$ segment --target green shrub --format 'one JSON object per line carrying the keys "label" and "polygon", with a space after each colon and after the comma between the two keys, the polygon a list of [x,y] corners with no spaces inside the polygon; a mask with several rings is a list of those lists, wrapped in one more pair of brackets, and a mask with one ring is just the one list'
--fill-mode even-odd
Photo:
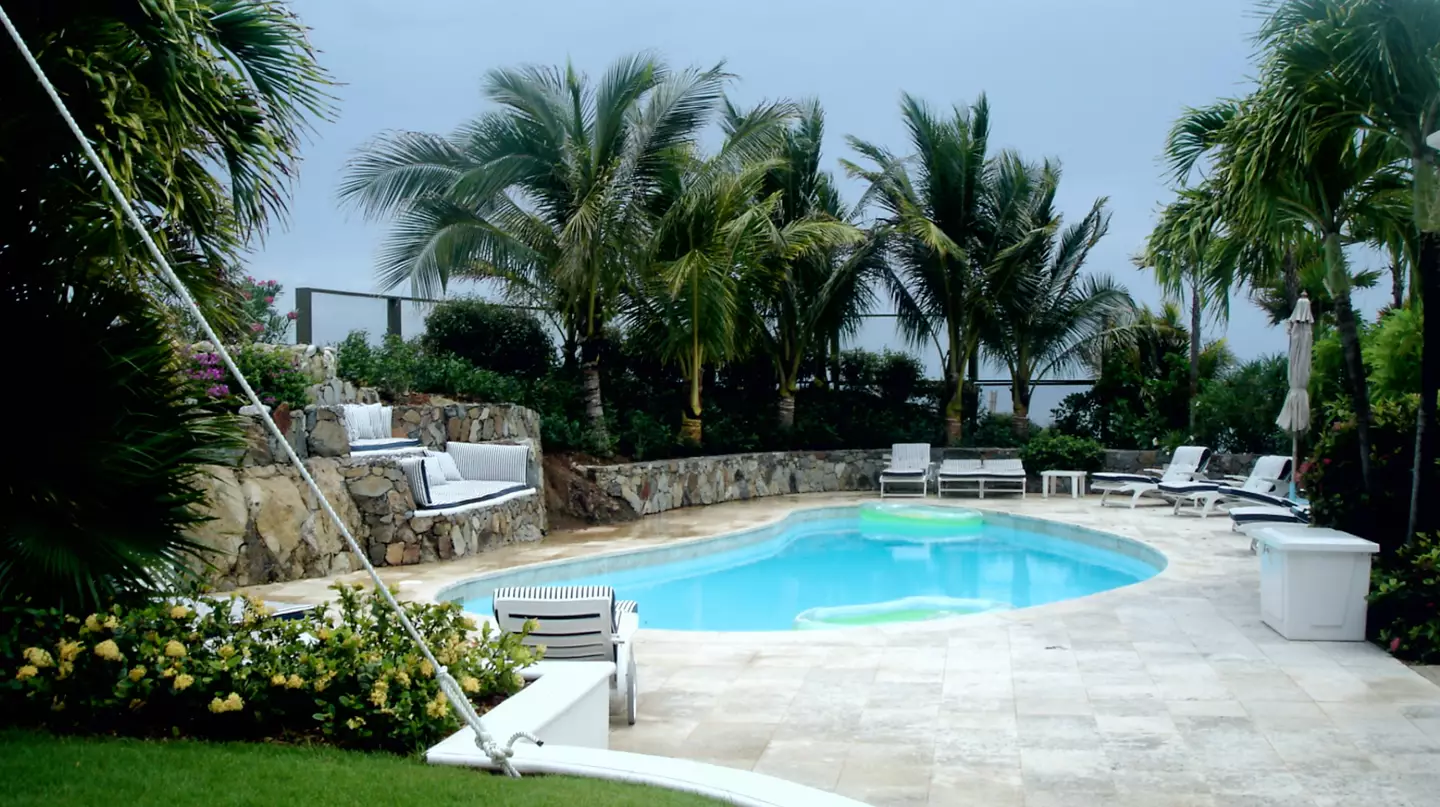
{"label": "green shrub", "polygon": [[426,331],[421,338],[421,346],[427,354],[436,356],[455,355],[479,368],[502,374],[531,379],[543,377],[554,364],[555,349],[552,340],[539,321],[527,312],[470,298],[446,300],[436,305],[425,320]]}
{"label": "green shrub", "polygon": [[375,375],[375,351],[369,344],[367,331],[357,330],[349,333],[336,348],[336,371],[338,376],[359,386],[372,386]]}
{"label": "green shrub", "polygon": [[1204,382],[1195,404],[1195,433],[1192,441],[1223,453],[1290,453],[1290,440],[1275,424],[1276,415],[1282,407],[1288,390],[1287,357],[1278,355],[1256,359],[1222,371],[1219,377]]}
{"label": "green shrub", "polygon": [[1373,424],[1370,430],[1372,486],[1375,492],[1373,501],[1363,493],[1357,432],[1354,418],[1342,404],[1331,409],[1330,425],[1318,428],[1319,435],[1310,458],[1299,470],[1315,523],[1348,532],[1378,543],[1386,553],[1403,543],[1406,535],[1413,474],[1416,412],[1418,405],[1418,394],[1391,400],[1376,401],[1372,408]]}
{"label": "green shrub", "polygon": [[964,443],[969,446],[980,447],[1017,447],[1029,442],[1031,431],[1016,432],[1013,416],[1009,414],[990,412],[981,412],[972,427],[962,435]]}
{"label": "green shrub", "polygon": [[887,350],[882,353],[878,363],[873,372],[875,390],[882,399],[891,402],[901,403],[910,401],[918,393],[924,376],[922,366],[916,358],[908,354]]}
{"label": "green shrub", "polygon": [[[165,319],[143,292],[123,284],[76,287],[57,282],[50,287],[17,281],[0,290],[0,330],[16,348],[8,355],[6,369],[16,386],[0,398],[2,421],[22,430],[35,423],[35,395],[70,394],[95,397],[60,427],[45,430],[43,441],[19,458],[0,490],[0,602],[29,597],[40,603],[80,608],[153,583],[159,573],[183,570],[197,548],[186,534],[204,519],[197,509],[205,497],[196,483],[208,465],[228,463],[242,443],[239,423],[204,404],[197,406],[193,386],[183,381],[187,365],[172,343]],[[44,347],[32,345],[43,334]]]}
{"label": "green shrub", "polygon": [[1099,442],[1090,439],[1071,436],[1047,430],[1035,436],[1019,451],[1028,473],[1035,474],[1048,470],[1073,470],[1091,473],[1102,470],[1105,462],[1105,449]]}
{"label": "green shrub", "polygon": [[1388,398],[1419,393],[1421,389],[1421,351],[1424,341],[1422,313],[1416,309],[1400,308],[1387,311],[1375,326],[1368,330],[1362,348],[1364,359],[1370,373],[1368,379],[1372,395],[1377,398]]}
{"label": "green shrub", "polygon": [[1397,550],[1392,557],[1379,559],[1373,572],[1368,624],[1375,639],[1397,657],[1422,664],[1440,664],[1440,573],[1440,537],[1428,535],[1417,535],[1412,543]]}
{"label": "green shrub", "polygon": [[[266,616],[258,602],[246,601],[240,622],[229,620],[231,600],[215,601],[217,608],[201,617],[187,606],[153,602],[133,609],[117,605],[82,617],[47,608],[10,608],[0,611],[0,707],[12,723],[66,730],[158,736],[313,739],[344,746],[406,752],[420,751],[459,727],[433,673],[380,595],[338,583],[338,618],[332,624],[323,607],[300,619],[284,620]],[[455,603],[435,605],[409,602],[402,605],[437,656],[481,708],[522,688],[518,670],[535,658],[516,635],[492,635],[486,625],[477,641],[466,633],[475,627]]]}

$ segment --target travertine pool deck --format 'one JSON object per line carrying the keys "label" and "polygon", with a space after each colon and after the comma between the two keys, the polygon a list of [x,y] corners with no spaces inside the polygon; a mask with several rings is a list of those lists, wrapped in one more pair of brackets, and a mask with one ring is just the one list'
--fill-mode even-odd
{"label": "travertine pool deck", "polygon": [[[640,723],[612,723],[611,748],[695,759],[764,773],[837,792],[876,805],[953,805],[1086,807],[1090,805],[1284,807],[1427,807],[1440,804],[1440,688],[1370,644],[1287,642],[1259,620],[1258,561],[1225,518],[1174,517],[1168,507],[1100,509],[1097,499],[1042,498],[952,501],[1091,527],[1147,542],[1169,556],[1169,568],[1145,583],[1052,605],[906,627],[775,634],[642,631],[639,639]],[[554,535],[539,544],[511,547],[450,563],[381,569],[406,597],[429,598],[445,584],[499,568],[723,533],[776,520],[794,509],[871,500],[873,496],[819,493],[674,511],[627,525]],[[310,601],[327,598],[330,580],[307,580],[252,589],[271,600]]]}

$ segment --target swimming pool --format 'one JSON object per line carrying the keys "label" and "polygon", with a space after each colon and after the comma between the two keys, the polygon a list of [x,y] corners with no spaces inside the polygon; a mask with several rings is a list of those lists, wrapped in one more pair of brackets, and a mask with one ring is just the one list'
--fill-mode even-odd
{"label": "swimming pool", "polygon": [[489,592],[502,585],[606,585],[614,587],[619,598],[637,600],[642,627],[679,630],[770,631],[849,626],[925,619],[1038,605],[1084,596],[1146,580],[1164,567],[1164,556],[1144,545],[1108,534],[990,512],[976,528],[932,526],[912,531],[862,519],[860,509],[851,507],[797,513],[777,525],[709,541],[606,558],[593,558],[493,575],[454,587],[441,598],[461,600],[470,612],[488,614],[492,609]]}

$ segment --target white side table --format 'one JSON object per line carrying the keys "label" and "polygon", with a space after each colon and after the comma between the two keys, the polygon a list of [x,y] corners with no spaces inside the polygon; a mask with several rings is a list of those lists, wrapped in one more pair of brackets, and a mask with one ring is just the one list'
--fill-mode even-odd
{"label": "white side table", "polygon": [[1048,499],[1052,491],[1056,486],[1056,478],[1068,478],[1070,482],[1070,490],[1072,498],[1079,498],[1084,489],[1086,472],[1082,471],[1062,470],[1047,470],[1041,472],[1042,480],[1042,497]]}

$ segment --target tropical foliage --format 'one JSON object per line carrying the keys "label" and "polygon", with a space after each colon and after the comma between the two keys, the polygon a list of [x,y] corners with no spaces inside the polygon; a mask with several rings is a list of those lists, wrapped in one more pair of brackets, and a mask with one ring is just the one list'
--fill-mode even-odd
{"label": "tropical foliage", "polygon": [[[234,739],[287,739],[408,753],[422,750],[460,727],[430,664],[421,657],[382,596],[338,583],[334,613],[327,604],[293,620],[271,616],[258,600],[206,599],[203,614],[190,604],[154,600],[138,605],[69,609],[16,606],[0,608],[0,706],[12,724],[146,736],[191,736]],[[518,671],[538,658],[537,652],[522,645],[525,633],[493,635],[489,624],[477,628],[456,603],[430,604],[407,602],[402,606],[428,645],[481,710],[524,686]]]}
{"label": "tropical foliage", "polygon": [[[10,371],[30,390],[82,389],[99,404],[68,422],[5,488],[0,508],[0,597],[80,609],[149,588],[186,568],[193,547],[182,535],[197,522],[194,478],[235,444],[239,430],[193,393],[174,340],[188,322],[164,304],[171,298],[135,231],[129,227],[44,90],[13,47],[5,47],[5,123],[0,129],[0,196],[7,214],[0,219],[0,327],[7,344],[24,345],[44,335],[47,350],[15,350]],[[6,11],[128,199],[133,202],[183,282],[226,336],[238,336],[244,319],[234,266],[246,244],[285,211],[286,194],[307,122],[327,114],[326,76],[317,65],[304,28],[281,4],[251,0],[175,0],[171,2],[53,3],[23,0],[6,4]],[[33,417],[33,394],[4,395],[7,422],[21,425]]]}

